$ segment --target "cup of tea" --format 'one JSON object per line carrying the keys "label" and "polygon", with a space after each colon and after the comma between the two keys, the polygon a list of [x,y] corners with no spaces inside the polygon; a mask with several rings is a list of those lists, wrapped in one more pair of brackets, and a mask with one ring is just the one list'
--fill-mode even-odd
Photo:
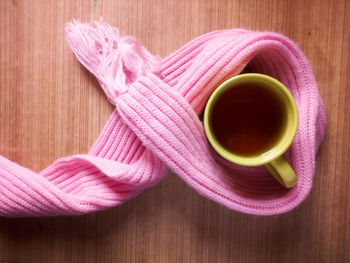
{"label": "cup of tea", "polygon": [[295,136],[298,125],[298,111],[293,97],[286,87],[279,81],[267,75],[252,73],[248,73],[233,77],[221,84],[212,94],[207,103],[204,114],[204,129],[209,142],[217,153],[225,159],[236,164],[246,166],[257,166],[264,165],[280,184],[288,188],[293,186],[297,183],[297,178],[294,171],[283,156],[285,152],[291,144]]}

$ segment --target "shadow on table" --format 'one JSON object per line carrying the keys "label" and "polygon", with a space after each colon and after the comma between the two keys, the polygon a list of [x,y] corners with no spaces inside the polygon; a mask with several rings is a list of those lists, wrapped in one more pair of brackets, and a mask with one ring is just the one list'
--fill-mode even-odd
{"label": "shadow on table", "polygon": [[312,212],[307,208],[311,204],[304,204],[292,211],[282,215],[266,217],[251,216],[232,211],[200,196],[175,175],[171,174],[163,182],[123,205],[108,210],[81,216],[69,216],[38,218],[26,218],[12,219],[0,218],[0,240],[4,240],[10,247],[27,251],[38,249],[65,249],[73,253],[79,251],[86,254],[87,249],[106,251],[117,247],[126,251],[132,246],[134,253],[139,249],[150,251],[161,248],[179,253],[189,249],[189,253],[194,262],[199,262],[208,257],[215,261],[215,255],[220,255],[228,257],[238,257],[249,250],[250,254],[257,258],[263,254],[270,254],[274,258],[292,257],[299,247],[307,246],[314,242],[312,232]]}

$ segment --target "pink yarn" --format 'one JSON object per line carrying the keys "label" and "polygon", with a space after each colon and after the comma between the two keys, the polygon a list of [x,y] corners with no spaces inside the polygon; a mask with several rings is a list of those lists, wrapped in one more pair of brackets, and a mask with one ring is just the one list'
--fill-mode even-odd
{"label": "pink yarn", "polygon": [[[300,204],[307,196],[311,188],[315,167],[315,157],[318,147],[324,136],[326,121],[324,108],[308,61],[293,42],[280,34],[268,32],[258,32],[236,29],[211,32],[193,40],[163,60],[153,56],[132,37],[120,37],[117,30],[101,22],[96,22],[94,26],[73,21],[67,24],[66,30],[68,43],[80,62],[97,78],[109,99],[116,107],[98,139],[89,153],[60,159],[39,173],[34,172],[0,156],[0,215],[8,217],[73,214],[80,214],[104,209],[121,204],[157,183],[165,177],[169,168],[200,194],[229,208],[245,213],[259,215],[271,215],[286,212]],[[252,71],[270,75],[284,83],[294,96],[299,112],[299,125],[296,137],[286,156],[298,176],[298,184],[291,189],[282,188],[263,167],[248,168],[230,164],[220,159],[211,149],[206,139],[201,121],[198,116],[203,110],[208,97],[221,82],[230,77],[239,74],[248,63]]]}

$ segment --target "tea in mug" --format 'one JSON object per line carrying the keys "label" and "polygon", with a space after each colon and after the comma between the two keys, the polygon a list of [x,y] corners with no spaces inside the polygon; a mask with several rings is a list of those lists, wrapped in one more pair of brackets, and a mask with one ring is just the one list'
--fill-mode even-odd
{"label": "tea in mug", "polygon": [[286,112],[282,101],[277,92],[274,92],[271,87],[267,87],[262,84],[240,84],[237,86],[231,87],[220,96],[213,107],[211,117],[211,124],[214,135],[220,144],[229,151],[235,154],[245,156],[253,156],[263,154],[271,149],[283,133],[285,124]]}

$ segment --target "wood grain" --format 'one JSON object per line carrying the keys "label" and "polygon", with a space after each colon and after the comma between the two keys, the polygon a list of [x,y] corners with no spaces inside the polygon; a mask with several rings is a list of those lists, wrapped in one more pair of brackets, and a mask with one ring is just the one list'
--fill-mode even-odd
{"label": "wood grain", "polygon": [[350,262],[350,94],[350,1],[338,0],[289,0],[283,1],[265,0],[207,1],[203,0],[135,1],[124,0],[112,1],[68,1],[38,1],[0,0],[0,154],[38,172],[59,157],[86,152],[97,137],[112,109],[97,83],[76,60],[64,39],[64,24],[74,18],[87,22],[102,17],[107,22],[119,28],[121,33],[134,35],[153,53],[165,56],[198,35],[217,29],[240,27],[257,30],[271,30],[283,33],[295,41],[309,58],[326,106],[328,122],[326,138],[319,151],[313,189],[305,202],[292,212],[283,215],[268,217],[254,217],[231,211],[200,196],[172,173],[158,185],[122,206],[99,213],[76,217],[10,219],[0,218],[0,262],[188,262]]}

